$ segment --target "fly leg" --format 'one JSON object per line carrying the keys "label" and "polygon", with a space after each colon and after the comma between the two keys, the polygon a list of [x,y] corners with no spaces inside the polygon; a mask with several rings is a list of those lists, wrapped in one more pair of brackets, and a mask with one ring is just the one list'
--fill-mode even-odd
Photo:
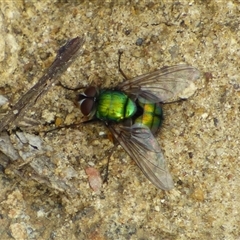
{"label": "fly leg", "polygon": [[125,80],[128,80],[128,78],[121,68],[121,57],[123,53],[123,50],[119,50],[118,52],[119,56],[118,61],[118,69],[119,71],[122,75]]}
{"label": "fly leg", "polygon": [[110,135],[109,137],[113,143],[114,145],[111,149],[107,151],[108,158],[107,163],[102,169],[101,171],[101,175],[103,182],[103,183],[107,183],[108,182],[108,178],[109,168],[110,159],[112,156],[114,152],[117,148],[118,147],[118,143],[116,139],[114,138],[112,134],[111,133],[111,137]]}
{"label": "fly leg", "polygon": [[66,86],[63,84],[62,83],[60,80],[57,84],[58,85],[65,89],[72,91],[75,91],[73,92],[86,88],[85,86],[80,86],[73,88]]}
{"label": "fly leg", "polygon": [[101,175],[103,182],[103,183],[107,183],[108,181],[109,165],[111,156],[112,156],[114,151],[115,151],[117,145],[114,145],[114,147],[110,149],[107,153],[108,155],[108,159],[107,164],[103,167],[101,171]]}

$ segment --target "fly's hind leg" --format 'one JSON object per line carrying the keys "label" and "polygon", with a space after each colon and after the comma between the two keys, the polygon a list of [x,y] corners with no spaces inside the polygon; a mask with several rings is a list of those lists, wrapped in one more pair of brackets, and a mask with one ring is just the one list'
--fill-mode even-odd
{"label": "fly's hind leg", "polygon": [[116,149],[116,145],[114,145],[114,147],[109,150],[108,149],[107,155],[108,153],[108,159],[106,165],[105,164],[101,170],[101,175],[103,182],[103,183],[107,183],[108,182],[109,168],[110,159],[113,154],[114,150]]}
{"label": "fly's hind leg", "polygon": [[114,152],[117,148],[118,146],[118,142],[114,139],[112,135],[110,135],[109,138],[113,142],[114,146],[110,149],[107,151],[106,155],[108,155],[108,159],[106,164],[102,167],[101,172],[101,177],[103,181],[103,183],[107,183],[108,182],[109,168],[110,159],[112,156]]}

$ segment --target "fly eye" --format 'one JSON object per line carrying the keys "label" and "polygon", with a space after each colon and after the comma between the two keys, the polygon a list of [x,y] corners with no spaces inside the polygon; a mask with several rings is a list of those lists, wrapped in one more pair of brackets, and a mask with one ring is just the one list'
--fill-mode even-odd
{"label": "fly eye", "polygon": [[87,98],[83,100],[80,106],[81,111],[84,116],[88,116],[91,112],[93,109],[94,104],[94,100],[91,98]]}
{"label": "fly eye", "polygon": [[84,94],[88,97],[95,97],[97,95],[97,91],[96,87],[91,86],[87,88],[84,92]]}

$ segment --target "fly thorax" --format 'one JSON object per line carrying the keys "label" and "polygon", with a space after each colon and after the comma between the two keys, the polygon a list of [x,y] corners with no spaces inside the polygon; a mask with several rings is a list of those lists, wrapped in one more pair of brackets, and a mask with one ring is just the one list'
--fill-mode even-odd
{"label": "fly thorax", "polygon": [[132,99],[128,98],[127,99],[125,107],[125,118],[129,118],[133,116],[135,114],[137,110],[136,104]]}
{"label": "fly thorax", "polygon": [[124,119],[132,117],[135,114],[136,110],[136,105],[124,92],[113,90],[106,89],[106,90],[101,91],[98,98],[98,104],[96,113],[96,117],[104,121],[110,121],[119,122]]}

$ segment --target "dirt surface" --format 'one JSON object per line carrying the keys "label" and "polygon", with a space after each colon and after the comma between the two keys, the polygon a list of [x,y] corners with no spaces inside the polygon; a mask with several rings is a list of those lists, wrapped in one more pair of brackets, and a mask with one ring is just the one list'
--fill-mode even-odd
{"label": "dirt surface", "polygon": [[5,154],[1,153],[0,184],[0,239],[179,239],[240,239],[240,212],[239,141],[240,79],[239,75],[240,49],[240,6],[238,1],[160,1],[82,1],[76,1],[70,4],[60,3],[47,0],[34,3],[30,1],[1,1],[0,28],[0,117],[2,118],[24,93],[28,91],[50,65],[56,55],[57,50],[68,40],[76,36],[85,37],[84,51],[58,80],[65,86],[73,88],[92,84],[104,87],[113,87],[123,80],[118,70],[118,50],[123,49],[121,65],[128,78],[152,71],[163,66],[185,63],[198,68],[201,72],[201,78],[197,81],[195,94],[185,101],[163,105],[165,121],[161,130],[156,136],[167,160],[176,187],[168,192],[157,189],[145,177],[132,159],[118,146],[111,157],[108,184],[104,184],[100,190],[95,192],[89,187],[88,168],[101,170],[106,163],[113,144],[109,138],[107,129],[101,123],[91,123],[45,132],[58,126],[79,123],[83,117],[74,103],[76,92],[67,89],[55,84],[45,96],[26,112],[22,123],[17,126],[12,126],[11,131],[1,133],[1,144],[5,143]]}

